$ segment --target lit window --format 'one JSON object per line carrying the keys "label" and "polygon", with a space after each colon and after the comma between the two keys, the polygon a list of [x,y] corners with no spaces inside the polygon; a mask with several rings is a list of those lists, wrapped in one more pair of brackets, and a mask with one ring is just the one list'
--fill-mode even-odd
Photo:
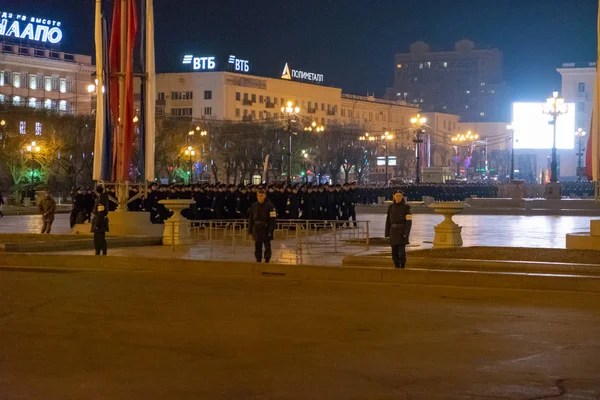
{"label": "lit window", "polygon": [[204,115],[212,115],[212,107],[204,107]]}
{"label": "lit window", "polygon": [[486,85],[485,82],[482,82],[481,85],[482,87]]}
{"label": "lit window", "polygon": [[29,88],[32,90],[36,90],[37,88],[37,76],[32,74],[32,75],[29,76]]}
{"label": "lit window", "polygon": [[447,68],[448,67],[448,63],[446,62],[443,63],[444,68]]}
{"label": "lit window", "polygon": [[40,122],[36,122],[35,125],[35,135],[42,135],[42,124]]}
{"label": "lit window", "polygon": [[467,105],[464,107],[467,109],[470,107]]}
{"label": "lit window", "polygon": [[47,109],[51,109],[52,107],[52,100],[50,99],[46,99],[44,102],[44,108]]}
{"label": "lit window", "polygon": [[59,83],[59,89],[61,93],[66,93],[67,89],[67,85],[66,80],[65,78],[60,78]]}
{"label": "lit window", "polygon": [[431,68],[431,62],[427,62],[426,65],[427,63],[427,68]]}
{"label": "lit window", "polygon": [[422,63],[419,64],[419,69],[423,69],[424,64]]}
{"label": "lit window", "polygon": [[402,68],[402,64],[397,64],[397,68],[400,69]]}
{"label": "lit window", "polygon": [[480,116],[483,116],[481,117],[485,116],[485,113],[484,112],[480,112]]}
{"label": "lit window", "polygon": [[33,98],[29,98],[29,107],[32,108],[36,108],[37,99],[32,97]]}
{"label": "lit window", "polygon": [[21,101],[21,97],[19,96],[13,96],[13,104],[16,105],[20,105]]}
{"label": "lit window", "polygon": [[52,78],[50,77],[45,77],[44,86],[45,91],[52,91]]}
{"label": "lit window", "polygon": [[491,94],[495,94],[495,90],[491,90]]}
{"label": "lit window", "polygon": [[585,83],[581,82],[579,83],[578,84],[578,93],[585,93]]}
{"label": "lit window", "polygon": [[20,121],[19,124],[19,133],[22,134],[26,134],[26,122],[24,121]]}
{"label": "lit window", "polygon": [[60,100],[59,105],[59,110],[62,111],[67,111],[67,101],[65,100]]}
{"label": "lit window", "polygon": [[15,88],[19,88],[21,85],[21,75],[22,74],[14,72],[16,73],[13,73],[13,85]]}
{"label": "lit window", "polygon": [[470,94],[470,90],[468,90],[467,89],[466,94]]}

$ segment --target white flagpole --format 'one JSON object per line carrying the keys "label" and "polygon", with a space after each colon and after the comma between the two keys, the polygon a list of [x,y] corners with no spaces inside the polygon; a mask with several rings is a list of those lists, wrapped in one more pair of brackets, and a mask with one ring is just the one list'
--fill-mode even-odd
{"label": "white flagpole", "polygon": [[146,181],[154,182],[155,176],[155,134],[156,128],[155,123],[156,82],[155,65],[154,28],[153,0],[146,0],[146,70],[147,76],[145,88],[146,88],[146,101],[145,120],[146,137],[145,160],[145,177]]}
{"label": "white flagpole", "polygon": [[97,79],[96,88],[96,119],[95,138],[94,151],[93,174],[93,179],[97,181],[101,180],[101,176],[103,155],[103,146],[105,130],[104,105],[104,94],[102,89],[104,84],[103,79],[103,51],[102,12],[102,0],[96,0],[95,17],[95,36],[96,58],[96,75]]}

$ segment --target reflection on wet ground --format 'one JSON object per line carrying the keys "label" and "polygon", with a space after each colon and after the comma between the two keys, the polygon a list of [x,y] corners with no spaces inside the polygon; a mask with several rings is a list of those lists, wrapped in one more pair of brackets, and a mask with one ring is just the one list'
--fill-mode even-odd
{"label": "reflection on wet ground", "polygon": [[[459,215],[454,217],[455,222],[463,227],[463,240],[465,246],[500,246],[565,248],[565,237],[566,233],[589,231],[589,225],[590,217],[568,216],[527,216]],[[411,244],[416,245],[426,245],[433,240],[434,232],[433,227],[442,221],[443,217],[439,215],[423,214],[413,215],[413,227],[411,235]],[[40,216],[8,216],[0,219],[0,233],[38,233],[42,224]],[[383,237],[384,233],[385,214],[364,214],[359,216],[359,220],[370,220],[370,237]],[[66,234],[70,232],[67,214],[57,215],[53,227],[53,233]]]}

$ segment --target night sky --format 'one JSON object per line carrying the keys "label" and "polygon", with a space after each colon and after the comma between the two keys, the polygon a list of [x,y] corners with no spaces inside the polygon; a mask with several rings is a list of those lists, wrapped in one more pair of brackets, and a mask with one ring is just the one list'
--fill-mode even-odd
{"label": "night sky", "polygon": [[[374,92],[380,97],[393,82],[393,56],[396,51],[408,52],[410,43],[423,39],[434,49],[452,49],[456,40],[468,38],[480,44],[499,48],[505,55],[505,78],[509,84],[512,100],[544,100],[552,90],[560,88],[560,75],[554,70],[563,62],[594,61],[596,56],[596,34],[597,0],[461,0],[457,2],[445,0],[347,0],[255,1],[225,0],[155,0],[157,70],[162,71],[183,71],[180,60],[184,54],[218,55],[223,60],[230,54],[250,60],[253,74],[278,78],[286,60],[296,69],[325,74],[326,84],[343,88],[345,92],[360,94]],[[63,21],[64,35],[61,51],[93,55],[93,24],[94,0],[1,0],[0,9]]]}

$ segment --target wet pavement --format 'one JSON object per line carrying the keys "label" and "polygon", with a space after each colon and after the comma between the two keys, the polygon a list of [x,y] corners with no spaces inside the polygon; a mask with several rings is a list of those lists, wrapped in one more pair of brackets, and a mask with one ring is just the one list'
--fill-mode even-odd
{"label": "wet pavement", "polygon": [[[566,233],[584,232],[589,231],[589,225],[590,217],[572,216],[525,216],[459,215],[454,217],[455,222],[463,227],[463,236],[464,246],[492,246],[566,248]],[[413,228],[411,234],[411,241],[412,245],[428,247],[434,236],[433,227],[442,221],[443,217],[439,215],[418,214],[413,217]],[[0,220],[0,233],[37,233],[41,228],[41,216],[6,216]],[[371,221],[370,226],[370,237],[384,237],[385,214],[361,214],[358,219]],[[57,215],[53,227],[53,233],[65,234],[70,233],[68,215]]]}

